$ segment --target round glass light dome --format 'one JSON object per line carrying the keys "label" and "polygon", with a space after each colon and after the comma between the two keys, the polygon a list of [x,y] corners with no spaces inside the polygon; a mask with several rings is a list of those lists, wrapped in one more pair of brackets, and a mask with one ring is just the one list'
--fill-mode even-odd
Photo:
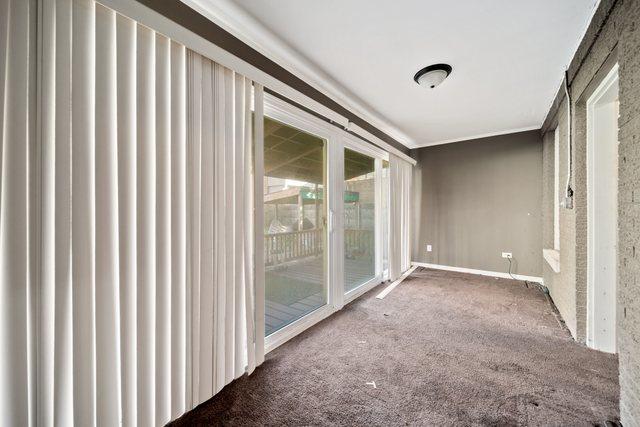
{"label": "round glass light dome", "polygon": [[432,89],[440,84],[448,77],[452,70],[451,66],[447,64],[435,64],[424,68],[417,73],[414,77],[414,81],[423,87]]}

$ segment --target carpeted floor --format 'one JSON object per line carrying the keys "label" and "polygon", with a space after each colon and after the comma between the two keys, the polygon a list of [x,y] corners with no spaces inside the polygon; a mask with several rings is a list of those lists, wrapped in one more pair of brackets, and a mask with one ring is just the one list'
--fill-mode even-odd
{"label": "carpeted floor", "polygon": [[337,313],[267,355],[266,362],[249,377],[244,377],[227,386],[222,392],[176,421],[174,425],[376,425],[595,425],[618,417],[618,380],[616,356],[593,351],[575,342],[557,319],[554,309],[541,291],[522,282],[419,268],[383,300],[374,299],[382,287],[378,287]]}

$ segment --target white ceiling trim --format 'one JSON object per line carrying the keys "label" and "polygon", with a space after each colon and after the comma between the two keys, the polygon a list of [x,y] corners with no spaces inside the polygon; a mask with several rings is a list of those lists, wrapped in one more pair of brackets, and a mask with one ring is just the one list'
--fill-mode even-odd
{"label": "white ceiling trim", "polygon": [[349,122],[347,118],[328,108],[263,71],[214,44],[186,28],[176,24],[175,22],[153,10],[136,0],[99,0],[100,3],[109,8],[178,42],[183,44],[188,48],[216,62],[241,74],[255,82],[273,90],[290,99],[314,111],[337,124],[346,128]]}
{"label": "white ceiling trim", "polygon": [[380,147],[387,148],[389,152],[399,156],[413,165],[417,164],[416,160],[402,153],[398,150],[391,150],[388,148],[393,148],[379,138],[364,129],[353,123],[349,121],[348,125],[347,130],[352,132],[356,134],[369,141],[374,143]]}
{"label": "white ceiling trim", "polygon": [[323,72],[315,65],[301,55],[258,21],[231,0],[180,0],[242,41],[281,66],[358,116],[402,144],[409,148],[413,148],[417,146],[414,140],[370,107],[366,105],[349,91]]}
{"label": "white ceiling trim", "polygon": [[[167,18],[135,0],[99,0],[102,4],[176,41],[212,60],[241,74],[255,82],[273,90],[290,99],[312,110],[343,128],[348,128],[350,123],[348,119],[321,104],[230,53]],[[363,130],[354,129],[360,136],[386,150],[410,162],[414,160],[396,148]]]}
{"label": "white ceiling trim", "polygon": [[423,144],[414,148],[420,148],[446,144],[471,140],[489,137],[505,135],[509,134],[522,132],[536,130],[540,130],[542,126],[535,125],[537,126],[532,126],[505,130],[487,133],[464,137],[445,140]]}

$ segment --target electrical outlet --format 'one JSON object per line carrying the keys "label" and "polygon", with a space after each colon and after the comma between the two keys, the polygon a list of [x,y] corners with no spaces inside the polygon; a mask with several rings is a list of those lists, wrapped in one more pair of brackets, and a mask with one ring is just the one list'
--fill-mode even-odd
{"label": "electrical outlet", "polygon": [[432,245],[427,245],[427,252],[432,252]]}
{"label": "electrical outlet", "polygon": [[502,252],[502,258],[506,258],[510,259],[513,258],[512,253],[510,252]]}

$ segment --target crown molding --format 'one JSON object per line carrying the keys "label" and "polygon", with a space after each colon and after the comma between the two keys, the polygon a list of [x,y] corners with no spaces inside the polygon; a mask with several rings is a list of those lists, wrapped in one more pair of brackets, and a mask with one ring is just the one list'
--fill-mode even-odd
{"label": "crown molding", "polygon": [[325,73],[317,66],[298,52],[238,5],[230,0],[181,0],[181,1],[254,49],[272,60],[348,110],[408,148],[415,148],[416,144],[414,140],[369,106]]}
{"label": "crown molding", "polygon": [[510,134],[541,129],[541,125],[528,126],[530,127],[517,128],[493,132],[480,134],[445,140],[417,145],[412,148],[422,148],[452,143],[472,140],[490,137]]}
{"label": "crown molding", "polygon": [[417,165],[417,161],[404,153],[400,152],[399,150],[362,128],[351,122],[348,122],[347,130],[369,141],[395,155],[399,157],[413,165]]}

